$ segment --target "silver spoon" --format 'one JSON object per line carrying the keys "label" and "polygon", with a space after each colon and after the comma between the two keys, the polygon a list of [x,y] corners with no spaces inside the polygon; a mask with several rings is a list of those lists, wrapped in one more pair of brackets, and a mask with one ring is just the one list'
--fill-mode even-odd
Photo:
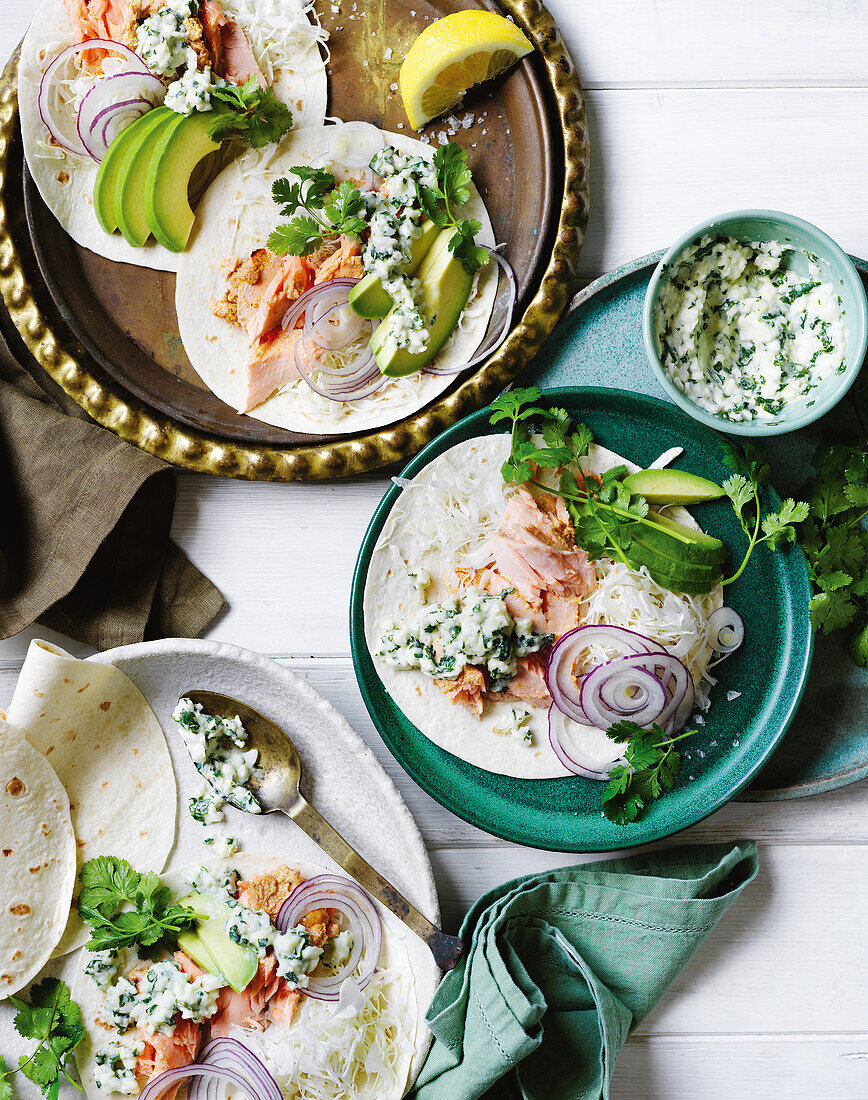
{"label": "silver spoon", "polygon": [[248,735],[247,747],[259,751],[257,768],[245,785],[257,798],[263,813],[285,813],[320,847],[372,895],[398,917],[428,945],[441,970],[452,970],[463,952],[462,940],[442,932],[416,909],[381,875],[365,861],[300,793],[301,763],[294,743],[281,727],[251,707],[227,695],[205,690],[191,690],[181,695],[200,705],[206,713],[225,718],[239,717]]}

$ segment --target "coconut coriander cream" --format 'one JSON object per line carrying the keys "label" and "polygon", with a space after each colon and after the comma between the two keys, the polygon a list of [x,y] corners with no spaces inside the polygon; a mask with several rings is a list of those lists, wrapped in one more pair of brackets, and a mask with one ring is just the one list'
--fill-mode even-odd
{"label": "coconut coriander cream", "polygon": [[844,370],[845,338],[841,300],[830,284],[822,281],[818,258],[810,253],[800,253],[807,260],[807,276],[790,269],[788,260],[796,253],[778,242],[742,243],[730,237],[706,235],[683,251],[661,288],[655,308],[655,331],[658,355],[670,379],[699,406],[724,420],[739,421],[776,417],[788,402],[805,399],[823,380]]}

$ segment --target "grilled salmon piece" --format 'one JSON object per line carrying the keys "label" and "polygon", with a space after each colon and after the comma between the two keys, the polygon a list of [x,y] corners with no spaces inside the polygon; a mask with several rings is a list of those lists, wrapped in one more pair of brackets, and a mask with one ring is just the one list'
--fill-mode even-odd
{"label": "grilled salmon piece", "polygon": [[211,1038],[229,1035],[234,1026],[263,1031],[266,1024],[266,1011],[269,1001],[277,993],[281,979],[277,975],[277,963],[273,954],[269,954],[260,960],[257,972],[242,992],[238,992],[227,986],[218,993],[217,1010],[209,1020]]}

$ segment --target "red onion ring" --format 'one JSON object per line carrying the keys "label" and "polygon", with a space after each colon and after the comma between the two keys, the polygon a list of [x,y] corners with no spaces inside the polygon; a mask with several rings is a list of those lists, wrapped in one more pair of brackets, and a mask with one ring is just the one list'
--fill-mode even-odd
{"label": "red onion ring", "polygon": [[423,373],[444,376],[456,374],[475,367],[488,358],[494,351],[507,337],[511,329],[514,310],[517,299],[517,283],[514,271],[506,259],[494,250],[488,249],[489,258],[494,260],[501,268],[506,276],[510,291],[510,299],[504,324],[500,332],[484,351],[477,353],[469,362],[449,367],[437,367],[429,364],[422,368]]}
{"label": "red onion ring", "polygon": [[664,652],[658,645],[639,633],[622,627],[601,624],[580,626],[563,634],[554,644],[548,658],[545,675],[546,684],[556,707],[573,720],[584,723],[588,720],[580,702],[580,690],[584,677],[580,677],[577,682],[573,680],[572,671],[578,652],[594,642],[599,642],[632,655]]}
{"label": "red onion ring", "polygon": [[82,52],[96,48],[100,48],[119,55],[139,69],[141,73],[151,75],[146,65],[139,56],[122,43],[107,39],[93,38],[67,47],[56,56],[46,69],[41,79],[37,102],[40,118],[57,144],[69,152],[83,157],[90,155],[83,144],[75,144],[68,136],[63,134],[59,123],[54,116],[49,95],[56,72],[61,65]]}
{"label": "red onion ring", "polygon": [[[336,307],[348,304],[348,292],[359,280],[341,277],[312,287],[289,305],[281,321],[283,331],[293,331],[304,316],[303,329],[293,348],[296,366],[302,379],[319,395],[334,401],[358,400],[371,395],[384,385],[388,379],[380,372],[370,348],[347,369],[342,370],[320,365],[311,349],[311,344],[324,350],[340,350],[319,344],[314,334],[317,324]],[[309,364],[309,358],[317,362],[315,368]],[[314,373],[322,376],[320,380],[314,381]]]}
{"label": "red onion ring", "polygon": [[732,653],[742,645],[745,635],[745,625],[741,616],[732,608],[724,606],[714,610],[708,618],[709,636],[709,643],[713,650],[724,655]]}
{"label": "red onion ring", "polygon": [[549,727],[549,742],[557,758],[565,769],[575,775],[597,781],[606,781],[612,769],[616,764],[623,762],[623,757],[609,762],[595,760],[585,756],[573,745],[566,746],[568,717],[552,703],[548,713]]}
{"label": "red onion ring", "polygon": [[[102,126],[102,136],[98,133],[100,121],[108,114],[115,117],[119,111],[132,115],[130,122],[153,108],[165,92],[165,86],[161,80],[151,73],[134,70],[112,74],[99,80],[83,97],[78,110],[76,127],[79,138],[89,155],[97,162],[101,161],[108,148],[107,133],[107,123]],[[126,93],[130,97],[113,103],[110,97]]]}
{"label": "red onion ring", "polygon": [[[254,1084],[258,1086],[257,1093],[261,1100],[282,1100],[280,1090],[274,1078],[263,1062],[241,1042],[231,1037],[220,1037],[211,1041],[201,1052],[197,1065],[213,1069],[229,1070],[253,1079]],[[218,1100],[219,1094],[225,1087],[218,1079],[200,1076],[193,1081],[188,1089],[187,1100]]]}
{"label": "red onion ring", "polygon": [[[657,722],[662,726],[676,710],[684,697],[690,675],[684,664],[670,654],[652,653],[617,658],[596,667],[585,676],[580,691],[581,708],[587,722],[604,730],[627,717],[640,726],[648,726]],[[615,693],[622,687],[626,691],[632,688],[648,692],[640,709],[615,706]],[[604,696],[610,681],[609,700]],[[658,687],[652,687],[654,680]]]}
{"label": "red onion ring", "polygon": [[282,905],[274,925],[282,934],[298,926],[304,916],[316,909],[334,909],[344,914],[350,922],[354,936],[354,946],[348,961],[339,971],[330,975],[311,974],[304,994],[319,1000],[336,1001],[340,998],[338,988],[343,981],[361,967],[361,971],[355,981],[363,991],[369,984],[378,964],[382,943],[382,924],[371,897],[354,881],[337,874],[322,874],[313,877],[296,887]]}
{"label": "red onion ring", "polygon": [[[170,1088],[189,1078],[206,1078],[212,1080],[216,1079],[239,1088],[251,1100],[279,1100],[282,1096],[276,1082],[260,1060],[256,1059],[263,1073],[267,1075],[276,1091],[276,1095],[268,1085],[261,1082],[260,1073],[256,1072],[256,1084],[243,1073],[234,1068],[196,1063],[167,1070],[151,1080],[139,1094],[140,1100],[157,1100]],[[257,1057],[250,1053],[250,1058]]]}

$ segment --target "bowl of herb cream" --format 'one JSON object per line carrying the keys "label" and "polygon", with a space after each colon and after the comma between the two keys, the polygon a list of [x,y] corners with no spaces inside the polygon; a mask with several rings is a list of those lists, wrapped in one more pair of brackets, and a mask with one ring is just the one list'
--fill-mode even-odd
{"label": "bowl of herb cream", "polygon": [[834,241],[810,223],[777,211],[747,210],[723,214],[689,230],[664,254],[645,293],[644,336],[648,357],[660,383],[672,400],[700,422],[728,433],[747,436],[777,435],[803,427],[826,413],[842,399],[860,372],[868,344],[868,313],[865,290],[852,261]]}

